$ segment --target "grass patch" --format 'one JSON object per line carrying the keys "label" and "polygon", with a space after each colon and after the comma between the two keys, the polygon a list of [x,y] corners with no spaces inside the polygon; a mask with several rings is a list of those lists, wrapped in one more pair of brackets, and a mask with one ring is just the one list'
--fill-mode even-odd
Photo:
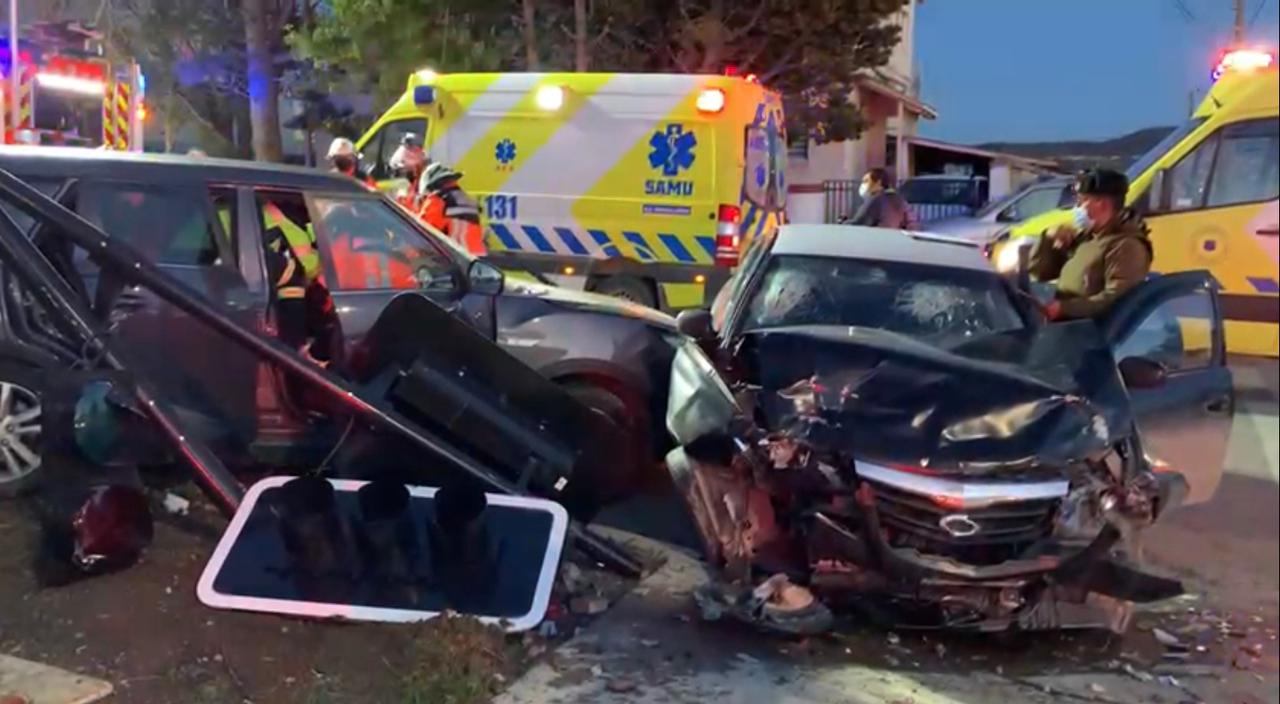
{"label": "grass patch", "polygon": [[474,618],[454,616],[440,616],[424,624],[415,636],[409,651],[409,667],[404,677],[401,700],[402,704],[472,704],[486,700],[502,689],[504,678],[518,666],[520,657],[518,644],[509,642],[504,632],[497,628],[484,625]]}

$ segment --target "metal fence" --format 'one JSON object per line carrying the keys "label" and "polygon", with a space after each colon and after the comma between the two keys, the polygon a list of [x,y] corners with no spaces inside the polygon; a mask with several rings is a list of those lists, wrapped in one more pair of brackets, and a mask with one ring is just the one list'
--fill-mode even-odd
{"label": "metal fence", "polygon": [[[836,223],[843,217],[853,218],[862,202],[858,192],[860,181],[848,180],[828,180],[823,183],[824,201],[824,223]],[[975,209],[969,205],[953,203],[910,203],[913,222],[917,224],[926,223],[946,218],[972,215]]]}
{"label": "metal fence", "polygon": [[910,207],[912,211],[914,223],[926,223],[946,218],[972,215],[974,210],[971,206],[959,204],[937,203],[911,203]]}
{"label": "metal fence", "polygon": [[843,217],[853,218],[861,204],[861,199],[858,194],[860,181],[848,180],[828,180],[823,183],[824,201],[824,223],[837,223]]}

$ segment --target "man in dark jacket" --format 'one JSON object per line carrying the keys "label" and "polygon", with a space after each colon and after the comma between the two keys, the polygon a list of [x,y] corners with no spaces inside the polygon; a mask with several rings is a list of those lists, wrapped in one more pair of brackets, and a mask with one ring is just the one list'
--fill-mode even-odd
{"label": "man in dark jacket", "polygon": [[1041,281],[1057,280],[1056,298],[1045,308],[1046,315],[1052,320],[1090,318],[1103,314],[1120,297],[1145,279],[1150,270],[1153,254],[1147,226],[1136,212],[1123,208],[1129,184],[1126,175],[1115,171],[1102,169],[1084,172],[1076,179],[1077,204],[1073,212],[1075,222],[1044,234],[1031,253],[1030,270],[1032,276]]}
{"label": "man in dark jacket", "polygon": [[896,229],[911,229],[911,212],[908,204],[888,183],[888,174],[883,168],[873,168],[865,174],[860,185],[859,194],[863,199],[863,204],[849,224]]}

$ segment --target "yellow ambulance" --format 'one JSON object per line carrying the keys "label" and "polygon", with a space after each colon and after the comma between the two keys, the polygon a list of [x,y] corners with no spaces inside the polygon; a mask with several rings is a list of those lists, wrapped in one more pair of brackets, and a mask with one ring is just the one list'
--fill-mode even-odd
{"label": "yellow ambulance", "polygon": [[[1220,302],[1226,322],[1226,341],[1229,352],[1276,357],[1280,351],[1280,280],[1278,250],[1280,240],[1280,88],[1275,53],[1251,50],[1227,52],[1213,72],[1214,84],[1191,118],[1130,167],[1129,205],[1143,212],[1149,226],[1155,255],[1152,270],[1165,273],[1208,268],[1222,286]],[[1002,269],[1016,262],[1016,245],[1071,220],[1070,211],[1057,210],[1026,221],[1013,229],[1009,240],[996,246],[993,257]]]}
{"label": "yellow ambulance", "polygon": [[729,274],[746,242],[780,223],[784,213],[786,142],[781,98],[748,76],[599,73],[544,73],[438,74],[425,70],[410,77],[406,91],[357,143],[367,168],[384,189],[396,185],[387,162],[406,133],[418,135],[432,160],[446,163],[463,173],[462,187],[480,202],[490,259],[506,268],[536,273],[560,284],[626,298],[650,306],[673,309],[706,305]]}

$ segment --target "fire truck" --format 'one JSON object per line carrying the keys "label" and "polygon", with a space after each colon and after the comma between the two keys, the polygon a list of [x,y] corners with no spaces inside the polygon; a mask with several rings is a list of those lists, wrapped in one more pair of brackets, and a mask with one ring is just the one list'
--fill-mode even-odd
{"label": "fire truck", "polygon": [[[136,62],[109,59],[105,54],[101,34],[74,23],[34,23],[20,30],[16,53],[12,52],[9,37],[0,37],[0,126],[4,144],[90,147],[124,151],[142,151],[146,108],[144,100],[145,78]],[[12,77],[17,72],[16,93]]]}

